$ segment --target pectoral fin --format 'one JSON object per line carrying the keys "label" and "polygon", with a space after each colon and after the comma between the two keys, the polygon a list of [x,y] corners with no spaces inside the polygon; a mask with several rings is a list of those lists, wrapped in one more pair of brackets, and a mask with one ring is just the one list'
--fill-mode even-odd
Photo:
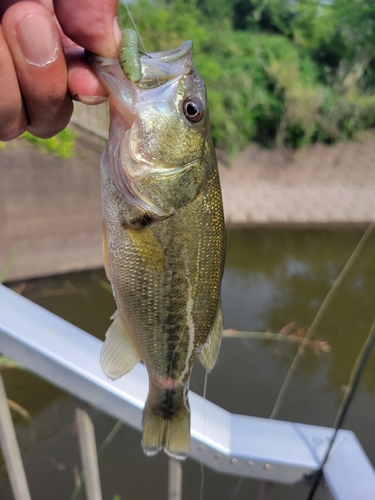
{"label": "pectoral fin", "polygon": [[151,226],[146,226],[139,229],[128,229],[127,231],[142,261],[146,266],[151,267],[158,271],[164,272],[168,268],[167,259],[164,251]]}
{"label": "pectoral fin", "polygon": [[222,333],[223,329],[222,322],[222,310],[220,302],[212,325],[211,330],[208,336],[207,340],[198,356],[200,361],[208,372],[211,371],[216,361],[221,341]]}
{"label": "pectoral fin", "polygon": [[101,350],[100,361],[104,372],[110,379],[115,380],[132,370],[132,369],[140,359],[139,356],[130,340],[128,335],[117,311],[111,318],[113,322],[107,331],[105,341]]}

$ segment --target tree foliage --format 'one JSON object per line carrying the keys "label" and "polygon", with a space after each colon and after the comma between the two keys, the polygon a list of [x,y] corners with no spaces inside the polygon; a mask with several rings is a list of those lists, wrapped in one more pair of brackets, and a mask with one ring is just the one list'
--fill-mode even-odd
{"label": "tree foliage", "polygon": [[[146,49],[151,52],[173,48],[187,39],[194,41],[194,61],[206,82],[215,143],[233,154],[253,139],[265,145],[288,145],[299,147],[315,141],[331,142],[352,137],[359,131],[375,125],[375,5],[372,0],[147,0],[140,0],[129,5]],[[120,8],[120,22],[124,28],[132,26],[125,8]]]}

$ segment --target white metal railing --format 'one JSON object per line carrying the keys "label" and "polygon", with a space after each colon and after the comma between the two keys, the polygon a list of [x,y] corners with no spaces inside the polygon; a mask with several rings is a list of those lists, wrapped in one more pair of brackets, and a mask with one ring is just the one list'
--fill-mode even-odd
{"label": "white metal railing", "polygon": [[[142,411],[147,394],[148,382],[145,367],[140,363],[127,375],[116,381],[108,380],[100,368],[99,357],[102,342],[94,337],[5,287],[0,285],[0,352],[12,358],[43,378],[140,431]],[[274,482],[293,484],[312,476],[319,468],[333,433],[330,428],[232,414],[191,392],[189,396],[191,411],[191,441],[190,456],[211,468],[224,473]],[[354,434],[350,431],[340,430],[324,470],[324,478],[329,487],[330,497],[339,500],[369,500],[375,496],[375,472]],[[86,414],[79,414],[80,434],[87,436],[80,439],[81,454],[85,463],[84,454],[92,456],[93,430]],[[97,464],[87,463],[85,474],[95,477]],[[170,492],[179,488],[170,483]],[[175,474],[177,469],[172,463],[170,468]],[[88,499],[100,498],[88,495]],[[6,445],[2,439],[2,448]]]}

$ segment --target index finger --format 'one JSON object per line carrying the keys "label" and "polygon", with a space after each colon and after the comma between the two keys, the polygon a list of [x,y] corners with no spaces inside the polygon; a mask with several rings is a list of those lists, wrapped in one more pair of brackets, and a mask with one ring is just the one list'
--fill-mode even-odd
{"label": "index finger", "polygon": [[56,16],[65,34],[77,44],[94,53],[106,57],[117,57],[118,47],[121,37],[121,33],[118,27],[116,19],[118,4],[118,0],[54,0],[54,5]]}

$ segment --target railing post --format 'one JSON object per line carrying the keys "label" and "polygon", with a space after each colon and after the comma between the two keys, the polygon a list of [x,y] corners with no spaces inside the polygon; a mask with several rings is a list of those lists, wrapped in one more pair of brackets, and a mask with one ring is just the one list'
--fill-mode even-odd
{"label": "railing post", "polygon": [[182,482],[182,471],[181,462],[177,460],[170,458],[169,461],[168,476],[169,474],[168,489],[168,500],[181,500]]}
{"label": "railing post", "polygon": [[76,410],[76,416],[81,457],[86,493],[88,500],[102,500],[102,496],[98,462],[95,438],[94,427],[92,422],[87,412],[78,408]]}
{"label": "railing post", "polygon": [[3,454],[13,493],[15,500],[31,500],[30,494],[24,469],[14,427],[8,404],[2,377],[0,373],[0,441]]}

